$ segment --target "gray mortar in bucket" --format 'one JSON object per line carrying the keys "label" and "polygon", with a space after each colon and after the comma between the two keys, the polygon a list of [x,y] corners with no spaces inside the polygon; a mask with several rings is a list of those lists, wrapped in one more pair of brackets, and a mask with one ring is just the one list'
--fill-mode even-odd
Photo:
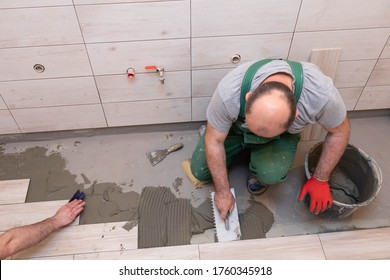
{"label": "gray mortar in bucket", "polygon": [[[361,207],[368,205],[377,195],[380,190],[382,182],[382,174],[377,162],[360,149],[352,145],[348,144],[343,155],[333,171],[330,178],[329,183],[333,199],[333,203],[332,207],[322,213],[317,214],[317,216],[328,219],[336,220],[345,218]],[[323,142],[319,142],[311,148],[305,157],[305,171],[307,178],[311,177],[319,160],[322,150]],[[305,198],[305,204],[308,209],[311,201],[308,194]]]}

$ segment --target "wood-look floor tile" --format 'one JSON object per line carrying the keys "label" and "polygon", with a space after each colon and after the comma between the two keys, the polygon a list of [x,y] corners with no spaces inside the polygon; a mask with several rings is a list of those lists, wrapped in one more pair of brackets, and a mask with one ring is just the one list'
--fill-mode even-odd
{"label": "wood-look floor tile", "polygon": [[177,259],[184,260],[199,260],[199,250],[198,245],[184,245],[182,246],[175,246],[152,248],[120,251],[106,252],[89,254],[85,254],[75,255],[75,260],[118,260],[122,259],[145,260],[151,260],[155,259],[166,260],[173,260]]}
{"label": "wood-look floor tile", "polygon": [[[4,205],[0,205],[0,230],[4,231],[14,227],[27,225],[35,223],[41,221],[54,215],[60,207],[68,202],[67,200],[60,200],[56,201],[49,201],[28,203],[12,204]],[[76,226],[79,222],[79,217],[77,217],[75,221],[71,224]]]}
{"label": "wood-look floor tile", "polygon": [[16,180],[8,180],[0,181],[0,205],[4,204],[23,203],[25,202],[25,200],[30,180],[31,179],[20,179]]}
{"label": "wood-look floor tile", "polygon": [[283,237],[259,239],[221,243],[199,244],[200,255],[200,259],[261,259],[276,260],[299,259],[325,259],[318,236],[319,235],[303,235],[301,236]]}
{"label": "wood-look floor tile", "polygon": [[350,231],[329,233],[320,234],[319,236],[322,244],[326,259],[383,259],[390,258],[390,227],[382,228]]}
{"label": "wood-look floor tile", "polygon": [[72,254],[80,254],[97,252],[112,251],[118,250],[123,251],[127,249],[137,249],[137,227],[136,227],[129,231],[128,231],[122,227],[127,223],[123,222],[115,222],[117,223],[94,224],[73,226],[64,228],[54,233],[37,245],[14,255],[12,259],[26,259],[40,257],[58,256]]}

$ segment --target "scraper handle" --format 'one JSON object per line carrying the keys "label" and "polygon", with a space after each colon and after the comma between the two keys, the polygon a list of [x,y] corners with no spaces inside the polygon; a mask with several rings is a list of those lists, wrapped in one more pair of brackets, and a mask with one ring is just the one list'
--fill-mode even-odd
{"label": "scraper handle", "polygon": [[230,229],[229,220],[229,214],[230,214],[228,210],[227,215],[225,221],[225,229],[228,230]]}
{"label": "scraper handle", "polygon": [[182,149],[184,145],[182,144],[184,143],[177,143],[175,144],[169,148],[167,150],[167,154],[168,154],[175,151]]}

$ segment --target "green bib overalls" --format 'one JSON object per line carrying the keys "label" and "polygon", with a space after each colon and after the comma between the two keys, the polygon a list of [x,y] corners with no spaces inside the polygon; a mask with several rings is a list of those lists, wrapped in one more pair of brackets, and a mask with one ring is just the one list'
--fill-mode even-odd
{"label": "green bib overalls", "polygon": [[[275,59],[263,59],[251,65],[246,72],[242,82],[240,100],[240,109],[239,118],[233,123],[228,135],[225,140],[226,164],[230,167],[236,156],[246,148],[251,150],[249,169],[258,179],[262,184],[274,184],[285,180],[289,169],[292,164],[300,137],[299,134],[290,134],[287,132],[272,138],[267,138],[255,135],[246,127],[245,120],[245,107],[246,101],[245,96],[250,90],[253,77],[260,68]],[[191,165],[191,169],[194,176],[202,181],[208,181],[212,179],[207,164],[204,146],[204,134],[200,139],[192,156]],[[300,62],[286,61],[290,66],[295,79],[294,86],[294,95],[297,104],[298,102],[303,84],[303,71]]]}

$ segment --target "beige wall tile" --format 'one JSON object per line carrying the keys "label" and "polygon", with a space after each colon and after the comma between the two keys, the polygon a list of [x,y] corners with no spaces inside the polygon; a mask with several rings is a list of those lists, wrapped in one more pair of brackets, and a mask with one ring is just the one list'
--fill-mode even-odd
{"label": "beige wall tile", "polygon": [[95,83],[93,77],[80,77],[78,78],[50,79],[22,81],[6,82],[0,83],[0,87],[2,88],[2,95],[5,101],[8,105],[10,109],[55,106],[72,105],[89,104],[95,104],[100,102]]}
{"label": "beige wall tile", "polygon": [[390,85],[390,59],[379,59],[373,71],[367,84],[369,86],[371,86]]}
{"label": "beige wall tile", "polygon": [[334,30],[339,29],[375,28],[376,27],[390,27],[390,18],[387,13],[390,11],[390,2],[387,0],[374,0],[370,1],[362,0],[352,0],[334,1],[330,2],[329,0],[312,0],[308,1],[303,1],[300,11],[296,29],[298,31]]}
{"label": "beige wall tile", "polygon": [[[236,67],[237,65],[256,59],[261,59],[267,57],[286,58],[287,56],[291,41],[292,33],[287,33],[283,34],[275,34],[263,35],[245,36],[223,37],[197,38],[192,39],[192,69],[230,68]],[[240,63],[236,64],[231,62],[231,57],[236,54],[238,54],[242,57]]]}
{"label": "beige wall tile", "polygon": [[[91,67],[89,61],[84,45],[67,45],[65,46],[35,47],[27,48],[20,48],[0,49],[0,81],[20,80],[29,79],[37,79],[61,77],[88,76],[92,75]],[[39,73],[34,70],[34,65],[41,64],[45,67],[44,72]]]}
{"label": "beige wall tile", "polygon": [[180,260],[199,260],[199,254],[198,245],[184,245],[186,246],[163,247],[143,249],[131,250],[108,252],[75,255],[75,260]]}
{"label": "beige wall tile", "polygon": [[191,120],[191,98],[183,98],[181,99],[171,99],[151,101],[124,102],[122,103],[109,103],[103,104],[109,127],[121,126],[160,123],[166,123],[185,122]]}
{"label": "beige wall tile", "polygon": [[191,5],[192,31],[192,36],[197,37],[254,34],[270,33],[293,32],[301,0],[276,0],[272,1],[260,0],[255,1],[247,0],[242,0],[238,3],[233,0],[215,0],[211,1],[197,0],[192,0]]}
{"label": "beige wall tile", "polygon": [[28,7],[51,6],[72,5],[72,0],[33,0],[35,1],[29,0],[17,0],[19,1],[11,0],[1,0],[0,3],[0,8],[15,8]]}
{"label": "beige wall tile", "polygon": [[376,60],[363,60],[359,61],[348,61],[340,62],[338,65],[336,76],[334,80],[334,83],[337,88],[350,87],[361,87],[365,86],[372,71],[375,65]]}
{"label": "beige wall tile", "polygon": [[365,87],[363,92],[356,106],[355,110],[360,110],[381,109],[385,109],[390,108],[390,85],[388,86],[369,86]]}
{"label": "beige wall tile", "polygon": [[129,231],[123,228],[125,222],[119,223],[96,224],[73,226],[64,228],[54,233],[42,242],[31,248],[14,255],[12,259],[23,259],[28,258],[58,256],[62,255],[77,254],[120,250],[133,249],[137,249],[137,227],[136,227]]}
{"label": "beige wall tile", "polygon": [[[167,1],[165,0],[73,0],[74,4],[76,5],[95,4],[104,4],[119,3],[123,3],[142,2],[158,2]],[[174,0],[177,1],[187,1],[185,0]]]}
{"label": "beige wall tile", "polygon": [[87,47],[93,69],[95,75],[120,74],[126,75],[129,67],[134,68],[136,73],[145,73],[143,72],[153,73],[153,71],[144,69],[145,66],[152,65],[159,67],[163,67],[165,71],[190,70],[190,39],[179,39],[177,40],[147,41],[139,42],[110,43],[104,44],[88,44]]}
{"label": "beige wall tile", "polygon": [[133,79],[128,79],[126,75],[96,76],[96,80],[101,98],[103,103],[115,102],[148,100],[161,99],[182,98],[191,96],[190,83],[190,71],[184,71],[182,72],[167,72],[164,74],[165,80],[164,84],[161,84],[158,73],[151,73],[137,74]]}
{"label": "beige wall tile", "polygon": [[355,107],[359,98],[362,93],[363,89],[363,87],[355,87],[353,88],[340,88],[338,89],[341,96],[346,106],[348,111],[350,111],[354,110]]}
{"label": "beige wall tile", "polygon": [[211,97],[197,97],[192,99],[192,121],[202,121],[206,120],[206,112],[209,102],[210,104]]}
{"label": "beige wall tile", "polygon": [[130,41],[156,39],[181,38],[187,38],[190,34],[189,16],[190,8],[188,1],[170,1],[166,2],[159,2],[120,4],[112,5],[101,5],[75,6],[86,43],[97,42]]}
{"label": "beige wall tile", "polygon": [[[4,102],[2,97],[0,93],[0,110],[4,110],[8,109],[5,103]],[[0,85],[1,87],[1,83]]]}
{"label": "beige wall tile", "polygon": [[312,49],[323,48],[342,48],[340,59],[340,61],[351,60],[374,59],[378,58],[388,38],[390,30],[389,28],[380,28],[376,29],[367,29],[349,30],[331,31],[309,32],[297,32],[294,36],[289,56],[289,59],[296,60],[308,61]]}
{"label": "beige wall tile", "polygon": [[192,97],[212,96],[218,84],[223,77],[233,69],[207,69],[205,70],[196,70],[192,71]]}
{"label": "beige wall tile", "polygon": [[[0,205],[0,215],[2,218],[0,221],[0,230],[4,231],[14,227],[27,225],[35,223],[43,220],[48,218],[52,216],[56,213],[59,208],[68,202],[68,200],[60,200],[58,201],[49,201],[29,203],[11,204],[4,205]],[[71,225],[78,225],[78,218]]]}
{"label": "beige wall tile", "polygon": [[10,110],[0,110],[0,134],[7,134],[20,133],[20,131],[11,114],[9,111]]}
{"label": "beige wall tile", "polygon": [[70,6],[64,7],[51,7],[39,8],[17,9],[0,10],[0,47],[3,48],[13,47],[36,46],[83,43],[81,32],[78,23],[74,8]]}
{"label": "beige wall tile", "polygon": [[25,201],[26,196],[30,180],[31,179],[19,179],[15,180],[6,180],[0,181],[0,205],[5,204],[24,203]]}
{"label": "beige wall tile", "polygon": [[71,106],[53,107],[22,109],[11,110],[22,132],[54,131],[62,130],[106,127],[105,117],[102,108],[101,104],[93,104],[91,105],[83,105]]}
{"label": "beige wall tile", "polygon": [[389,39],[381,55],[381,58],[390,58],[390,39]]}
{"label": "beige wall tile", "polygon": [[359,230],[341,232],[319,234],[321,242],[327,259],[340,259],[344,260],[357,259],[361,259],[365,260],[370,259],[382,259],[390,257],[390,228],[379,228],[375,229]]}
{"label": "beige wall tile", "polygon": [[200,259],[206,260],[217,259],[224,259],[228,260],[241,259],[251,259],[278,260],[297,259],[301,260],[306,259],[324,259],[324,256],[318,235],[306,235],[304,236],[297,236],[248,240],[234,242],[203,244],[199,244],[200,255]]}

